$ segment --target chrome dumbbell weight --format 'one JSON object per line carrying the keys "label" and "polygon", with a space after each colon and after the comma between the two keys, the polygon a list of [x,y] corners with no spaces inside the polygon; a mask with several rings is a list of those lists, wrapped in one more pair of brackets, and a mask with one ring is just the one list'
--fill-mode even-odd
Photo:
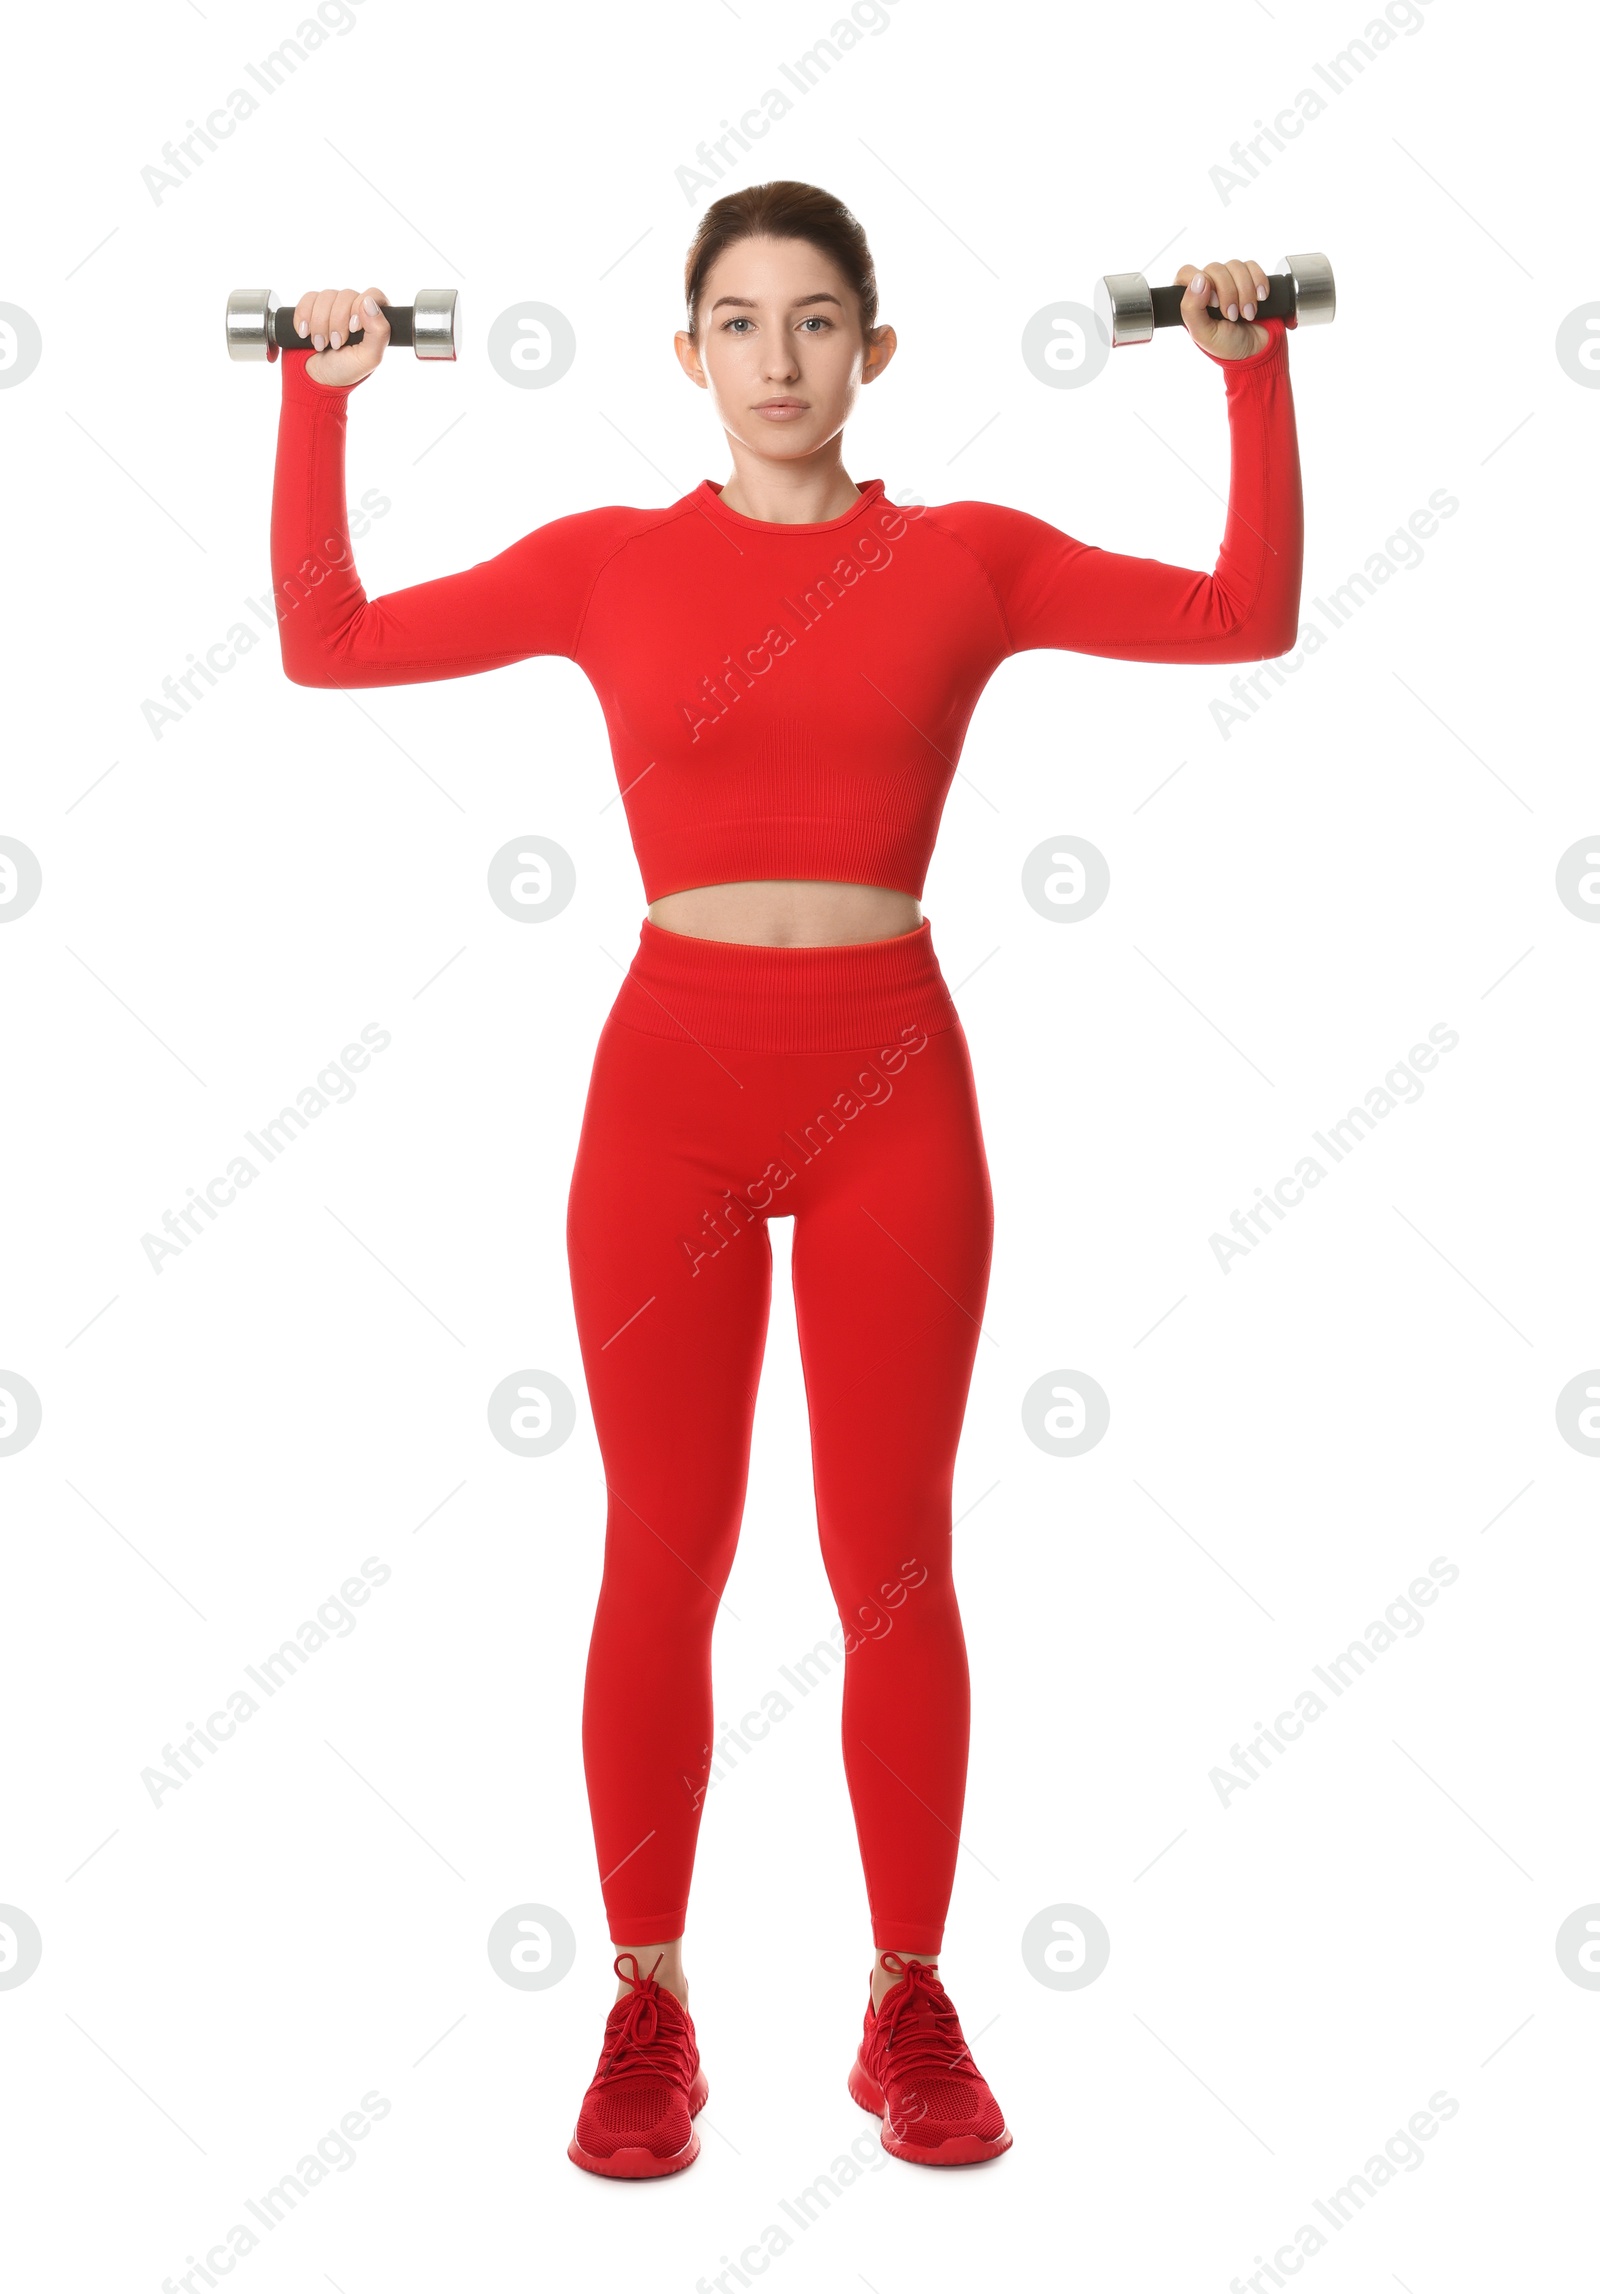
{"label": "chrome dumbbell weight", "polygon": [[[294,305],[277,305],[273,289],[236,288],[227,299],[226,338],[228,355],[235,360],[273,362],[284,348],[307,349],[310,344],[294,330]],[[419,359],[455,360],[457,353],[457,291],[453,289],[419,289],[411,306],[385,306],[393,345],[411,348]],[[349,343],[360,343],[363,334],[358,328],[348,336]]]}
{"label": "chrome dumbbell weight", "polygon": [[[1107,274],[1096,284],[1093,310],[1113,348],[1149,341],[1157,328],[1181,326],[1184,289],[1175,284],[1151,288],[1141,274]],[[1284,256],[1282,272],[1269,275],[1269,295],[1256,305],[1256,319],[1280,318],[1295,326],[1331,322],[1335,315],[1334,273],[1326,256],[1316,252]]]}

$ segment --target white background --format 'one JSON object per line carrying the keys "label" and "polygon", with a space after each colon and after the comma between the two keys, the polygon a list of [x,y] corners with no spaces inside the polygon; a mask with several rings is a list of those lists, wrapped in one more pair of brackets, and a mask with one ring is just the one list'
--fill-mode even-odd
{"label": "white background", "polygon": [[[1318,2292],[1579,2283],[1562,2258],[1590,2237],[1598,1999],[1558,1967],[1557,1926],[1600,1895],[1593,1784],[1597,1462],[1561,1439],[1554,1397],[1597,1362],[1594,981],[1600,937],[1555,897],[1557,858],[1593,834],[1591,396],[1557,365],[1556,326],[1593,293],[1592,50],[1579,16],[1432,1],[1285,153],[1224,202],[1210,172],[1363,30],[1369,6],[1230,4],[1062,12],[904,0],[717,187],[791,174],[841,194],[867,224],[901,353],[852,426],[846,464],[901,495],[1014,503],[1104,546],[1210,567],[1228,454],[1221,379],[1181,338],[1117,355],[1088,388],[1043,388],[1018,350],[1028,317],[1109,270],[1326,247],[1339,275],[1338,324],[1290,341],[1307,502],[1306,615],[1442,487],[1458,514],[1227,742],[1209,710],[1233,673],[1026,655],[979,705],[924,900],[971,1045],[997,1202],[995,1270],[955,1489],[975,1714],[965,1839],[943,1970],[1017,2140],[995,2167],[937,2176],[880,2157],[803,2233],[780,2209],[875,2125],[846,2096],[871,1952],[831,1687],[799,1707],[706,1802],[687,1958],[711,2095],[692,2172],[636,2189],[581,2175],[563,2155],[613,1990],[578,1745],[604,1501],[564,1268],[564,1202],[591,1057],[643,911],[597,702],[569,662],[347,698],[286,683],[271,634],[158,741],[141,707],[264,594],[279,373],[224,357],[221,308],[235,284],[459,285],[465,349],[454,367],[391,358],[351,411],[349,485],[393,504],[356,550],[371,595],[476,562],[548,518],[607,501],[659,506],[729,463],[672,355],[683,251],[704,203],[675,173],[837,21],[826,6],[719,0],[599,13],[373,1],[159,203],[140,173],[296,29],[296,6],[159,5],[24,14],[11,28],[3,298],[42,328],[40,367],[0,401],[7,497],[4,833],[37,854],[43,894],[0,938],[8,1100],[0,1365],[40,1393],[41,1433],[0,1465],[5,1576],[3,1901],[38,1923],[42,1964],[0,1999],[0,2136],[17,2285],[157,2293],[374,2088],[390,2114],[235,2272],[246,2290],[470,2286],[692,2289],[781,2223],[773,2284],[886,2293],[1022,2281],[1224,2293],[1443,2089],[1459,2111],[1304,2269]],[[834,1622],[816,1542],[784,1225],[744,1538],[715,1648],[719,1718],[737,1718]],[[140,1774],[371,1554],[393,1575],[302,1675],[157,1810]],[[157,1276],[140,1242],[372,1021],[393,1035],[359,1086]],[[1207,1241],[1442,1021],[1460,1044],[1328,1180],[1225,1275]],[[1224,1809],[1209,1776],[1440,1555],[1459,1579],[1275,1767]],[[534,298],[571,317],[579,354],[558,387],[510,389],[483,353],[492,316]],[[557,920],[519,926],[487,899],[489,856],[533,833],[573,855],[578,895]],[[1066,833],[1107,855],[1112,895],[1092,920],[1048,923],[1021,896],[1024,856]],[[490,1923],[528,1901],[571,1920],[578,1961],[552,1990],[514,1991],[488,1964]],[[1111,1429],[1083,1458],[1049,1458],[1022,1430],[1026,1388],[1069,1367],[1106,1388]],[[530,1462],[490,1436],[490,1390],[534,1367],[578,1393],[574,1437]],[[1026,1922],[1065,1902],[1106,1922],[1111,1963],[1085,1990],[1046,1989],[1022,1962]]]}

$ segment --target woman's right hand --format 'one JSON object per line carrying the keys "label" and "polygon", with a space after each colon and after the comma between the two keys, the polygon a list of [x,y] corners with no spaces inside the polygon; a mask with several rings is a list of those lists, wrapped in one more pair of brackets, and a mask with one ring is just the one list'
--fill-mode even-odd
{"label": "woman's right hand", "polygon": [[[316,353],[306,363],[306,373],[319,384],[348,387],[376,368],[390,339],[390,327],[383,307],[387,299],[381,287],[366,290],[334,289],[309,291],[298,300],[294,313],[296,332]],[[361,332],[362,342],[353,345],[347,340],[353,330]]]}

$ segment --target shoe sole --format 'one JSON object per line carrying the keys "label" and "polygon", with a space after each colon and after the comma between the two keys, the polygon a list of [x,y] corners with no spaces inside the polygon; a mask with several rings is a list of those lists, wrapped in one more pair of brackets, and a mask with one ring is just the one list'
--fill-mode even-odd
{"label": "shoe sole", "polygon": [[[689,2141],[678,2153],[661,2156],[641,2146],[627,2146],[607,2156],[589,2153],[581,2147],[575,2133],[567,2149],[568,2158],[587,2171],[611,2179],[650,2179],[680,2172],[692,2164],[700,2152],[699,2134],[692,2127]],[[697,2073],[689,2091],[689,2110],[692,2121],[708,2099],[708,2083],[702,2069]]]}
{"label": "shoe sole", "polygon": [[851,2067],[848,2082],[849,2094],[858,2105],[881,2120],[881,2143],[888,2153],[907,2162],[938,2167],[958,2166],[983,2163],[1001,2155],[1012,2146],[1011,2130],[1004,2128],[999,2136],[990,2139],[967,2135],[948,2137],[938,2146],[920,2146],[906,2143],[892,2132],[881,2090],[858,2060]]}

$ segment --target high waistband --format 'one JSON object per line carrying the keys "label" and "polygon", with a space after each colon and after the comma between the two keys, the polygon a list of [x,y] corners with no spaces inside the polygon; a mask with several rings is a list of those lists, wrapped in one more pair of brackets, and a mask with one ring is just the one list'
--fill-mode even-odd
{"label": "high waistband", "polygon": [[703,939],[665,929],[643,918],[638,948],[609,1016],[618,1023],[647,1034],[752,1051],[801,1051],[894,1046],[907,1028],[930,1035],[956,1026],[958,1017],[934,950],[929,918],[907,933],[876,940],[825,945],[772,945]]}

